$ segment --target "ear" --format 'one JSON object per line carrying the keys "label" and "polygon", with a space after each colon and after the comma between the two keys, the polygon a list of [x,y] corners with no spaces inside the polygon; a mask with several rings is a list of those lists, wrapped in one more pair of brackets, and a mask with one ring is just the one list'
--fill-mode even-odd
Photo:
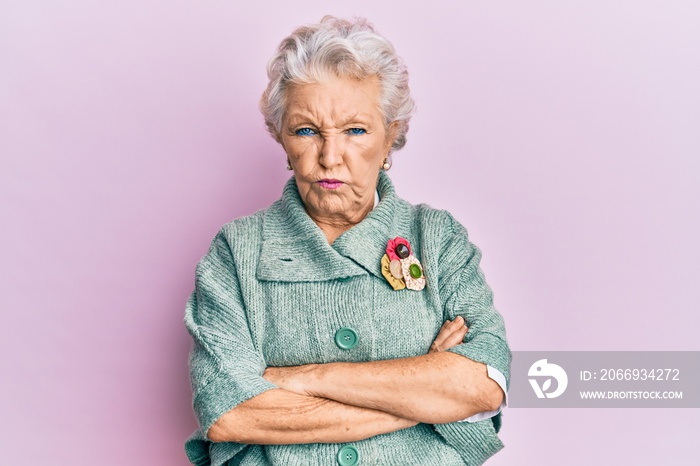
{"label": "ear", "polygon": [[399,125],[397,121],[394,121],[388,126],[386,131],[385,150],[384,152],[388,154],[396,138],[399,129]]}
{"label": "ear", "polygon": [[287,151],[283,138],[281,134],[277,134],[275,139],[280,145],[283,149],[285,153],[285,155],[287,155]]}

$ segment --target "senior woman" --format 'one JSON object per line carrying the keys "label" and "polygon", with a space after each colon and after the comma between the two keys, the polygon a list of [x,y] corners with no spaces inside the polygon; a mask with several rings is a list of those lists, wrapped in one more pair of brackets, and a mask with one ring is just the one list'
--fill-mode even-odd
{"label": "senior woman", "polygon": [[198,429],[185,445],[189,458],[196,465],[431,465],[440,466],[481,464],[503,447],[497,435],[508,382],[510,359],[503,320],[492,304],[492,295],[479,268],[480,252],[468,239],[466,230],[449,213],[423,205],[412,206],[398,197],[387,173],[393,151],[403,148],[413,107],[406,71],[391,44],[362,19],[348,21],[326,16],[320,23],[299,28],[283,41],[268,66],[269,83],[260,103],[270,134],[281,144],[293,175],[284,187],[282,197],[267,209],[226,224],[217,235],[196,269],[196,287],[187,304],[185,322],[194,342],[190,357],[190,371]]}

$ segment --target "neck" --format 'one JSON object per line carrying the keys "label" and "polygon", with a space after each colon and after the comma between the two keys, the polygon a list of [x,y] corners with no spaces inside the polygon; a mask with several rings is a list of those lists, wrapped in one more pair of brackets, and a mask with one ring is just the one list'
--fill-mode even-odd
{"label": "neck", "polygon": [[333,225],[319,224],[317,223],[324,234],[329,244],[332,245],[335,240],[343,233],[349,229],[350,227],[343,228],[334,226]]}
{"label": "neck", "polygon": [[336,217],[336,216],[327,217],[311,211],[307,210],[308,215],[318,226],[323,232],[327,239],[329,244],[331,244],[343,233],[362,221],[372,210],[374,206],[373,201],[364,208],[351,217],[340,216]]}

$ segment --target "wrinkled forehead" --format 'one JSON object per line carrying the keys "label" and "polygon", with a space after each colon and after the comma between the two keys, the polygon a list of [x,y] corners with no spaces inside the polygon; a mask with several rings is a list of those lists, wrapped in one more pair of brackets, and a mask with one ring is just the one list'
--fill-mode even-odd
{"label": "wrinkled forehead", "polygon": [[331,122],[339,124],[355,119],[371,122],[383,119],[380,104],[380,81],[375,75],[362,79],[350,77],[330,77],[318,82],[295,84],[289,86],[286,90],[286,101],[284,119],[291,125],[300,120],[311,120],[320,123]]}

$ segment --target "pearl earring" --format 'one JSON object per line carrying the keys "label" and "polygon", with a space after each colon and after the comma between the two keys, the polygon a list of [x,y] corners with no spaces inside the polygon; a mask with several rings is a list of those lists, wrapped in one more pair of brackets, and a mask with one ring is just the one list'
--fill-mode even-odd
{"label": "pearl earring", "polygon": [[385,171],[387,171],[391,168],[392,164],[391,157],[389,154],[385,160],[381,168]]}

